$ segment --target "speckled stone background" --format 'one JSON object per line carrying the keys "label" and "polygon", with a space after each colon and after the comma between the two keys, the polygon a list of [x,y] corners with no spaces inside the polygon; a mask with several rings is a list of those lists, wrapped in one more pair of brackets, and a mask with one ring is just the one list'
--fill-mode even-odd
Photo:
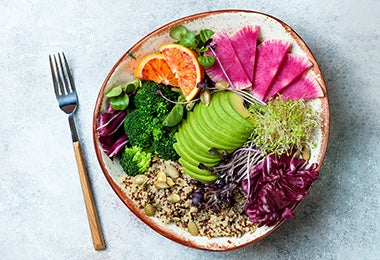
{"label": "speckled stone background", "polygon": [[[0,0],[0,173],[0,259],[380,259],[380,214],[379,210],[380,178],[380,94],[379,60],[380,0],[351,1],[282,1],[160,0],[88,1],[80,0],[56,1],[30,0],[8,1]],[[146,226],[129,211],[114,193],[98,166],[92,142],[92,113],[98,91],[110,68],[132,44],[151,31],[175,19],[195,13],[218,9],[250,9],[270,14],[283,20],[300,34],[312,50],[323,71],[329,92],[331,109],[331,131],[328,149],[319,180],[315,183],[314,188],[296,212],[296,219],[286,222],[273,234],[257,243],[239,250],[223,253],[199,251],[179,245],[161,236]],[[65,50],[73,70],[80,100],[77,121],[107,246],[106,250],[98,252],[93,250],[66,116],[58,108],[53,92],[47,54]]]}

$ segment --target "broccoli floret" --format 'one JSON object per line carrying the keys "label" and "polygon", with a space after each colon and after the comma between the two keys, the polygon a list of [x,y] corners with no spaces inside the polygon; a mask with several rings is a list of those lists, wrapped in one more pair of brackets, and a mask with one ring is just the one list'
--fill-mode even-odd
{"label": "broccoli floret", "polygon": [[135,146],[131,146],[133,147],[126,147],[122,154],[121,153],[120,163],[125,173],[126,173],[131,176],[134,176],[140,174],[144,174],[149,166],[151,162],[151,160],[152,154],[148,152],[143,151],[142,148]]}
{"label": "broccoli floret", "polygon": [[167,86],[149,81],[143,81],[141,86],[136,93],[133,99],[133,102],[136,108],[141,110],[146,113],[154,116],[155,117],[161,117],[165,115],[170,111],[173,106],[173,104],[164,99],[159,93],[157,93],[158,87],[164,96],[169,99],[175,101],[178,99],[179,94],[173,91]]}
{"label": "broccoli floret", "polygon": [[129,141],[132,146],[138,146],[143,148],[150,147],[153,141],[153,133],[154,125],[153,127],[155,121],[153,116],[143,112],[142,110],[136,109],[129,113],[126,117],[124,124],[124,130],[128,137]]}
{"label": "broccoli floret", "polygon": [[155,138],[153,142],[153,149],[159,156],[160,157],[166,160],[178,160],[179,156],[174,149],[173,144],[176,142],[175,133],[170,131],[166,131],[162,133],[162,134],[159,138]]}
{"label": "broccoli floret", "polygon": [[128,137],[131,146],[137,146],[146,149],[150,149],[158,154],[161,158],[169,160],[177,160],[179,157],[172,146],[175,142],[174,133],[171,133],[171,129],[163,125],[163,118],[170,112],[174,105],[163,98],[157,91],[158,87],[164,96],[172,100],[177,100],[179,94],[172,91],[167,86],[154,83],[155,82],[144,81],[141,86],[137,91],[133,98],[134,105],[135,109],[127,115],[124,124],[124,130]]}

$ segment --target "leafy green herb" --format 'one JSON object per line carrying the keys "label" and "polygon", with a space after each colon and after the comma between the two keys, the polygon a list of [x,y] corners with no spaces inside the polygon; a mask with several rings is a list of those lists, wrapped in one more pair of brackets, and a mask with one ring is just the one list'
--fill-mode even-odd
{"label": "leafy green herb", "polygon": [[201,41],[201,42],[205,43],[213,36],[214,32],[212,30],[208,29],[204,29],[202,30],[201,30],[199,34],[199,38]]}
{"label": "leafy green herb", "polygon": [[213,56],[205,56],[204,53],[208,51],[208,43],[215,32],[209,29],[204,29],[199,32],[199,34],[195,34],[191,32],[185,27],[183,25],[179,25],[172,28],[169,33],[172,38],[177,39],[178,43],[195,51],[198,55],[198,60],[201,65],[205,67],[210,66],[214,64],[215,60]]}
{"label": "leafy green herb", "polygon": [[282,97],[277,97],[276,99],[270,100],[266,106],[256,104],[252,105],[249,109],[252,114],[255,124],[255,128],[252,134],[252,140],[265,154],[274,153],[279,155],[290,152],[294,149],[301,151],[304,144],[310,142],[314,132],[319,124],[317,115],[307,103],[302,99],[293,101],[289,100],[282,100]]}
{"label": "leafy green herb", "polygon": [[163,126],[172,127],[180,123],[183,117],[184,113],[184,105],[182,104],[176,104],[162,122]]}
{"label": "leafy green herb", "polygon": [[118,110],[125,110],[129,105],[129,94],[131,94],[135,92],[137,88],[141,87],[141,83],[138,79],[127,84],[121,84],[114,87],[108,92],[107,92],[105,96],[110,98],[110,104],[113,109]]}
{"label": "leafy green herb", "polygon": [[124,94],[122,94],[118,96],[112,97],[110,100],[110,104],[113,109],[118,110],[125,110],[129,105],[129,98],[128,94],[122,93]]}
{"label": "leafy green herb", "polygon": [[120,85],[118,86],[117,86],[111,89],[106,95],[106,97],[116,97],[120,95],[121,95],[121,94],[123,91],[122,86]]}
{"label": "leafy green herb", "polygon": [[212,66],[214,64],[215,60],[213,56],[198,56],[198,60],[201,65],[205,67],[210,66]]}
{"label": "leafy green herb", "polygon": [[180,25],[177,26],[172,28],[169,33],[171,37],[177,40],[181,40],[187,32],[187,30],[184,26]]}

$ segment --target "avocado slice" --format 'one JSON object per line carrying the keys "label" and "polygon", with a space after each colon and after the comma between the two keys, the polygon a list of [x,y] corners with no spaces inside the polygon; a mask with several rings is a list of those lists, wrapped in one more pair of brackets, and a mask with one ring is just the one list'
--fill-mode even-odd
{"label": "avocado slice", "polygon": [[222,92],[218,92],[212,95],[211,102],[209,108],[209,112],[212,116],[214,118],[219,121],[224,123],[223,129],[230,132],[233,136],[240,136],[246,127],[246,123],[244,118],[243,118],[236,112],[231,108],[225,108],[225,106],[230,106],[227,98],[228,96],[223,92],[228,92],[226,91]]}
{"label": "avocado slice", "polygon": [[195,150],[200,151],[207,151],[212,147],[210,147],[203,142],[202,141],[197,135],[194,135],[194,131],[192,131],[192,127],[189,124],[191,123],[186,119],[184,119],[178,130],[179,136],[177,140],[180,140],[186,142],[189,146]]}
{"label": "avocado slice", "polygon": [[219,163],[221,159],[218,156],[212,155],[207,152],[207,155],[206,153],[193,150],[186,142],[178,142],[173,145],[173,146],[176,151],[180,156],[181,157],[194,164],[197,165],[200,163],[203,163],[208,166],[213,166]]}
{"label": "avocado slice", "polygon": [[206,124],[202,122],[201,116],[197,116],[194,114],[191,115],[192,124],[191,125],[192,129],[196,134],[203,135],[203,138],[204,142],[210,146],[210,148],[224,149],[225,150],[232,151],[236,148],[236,144],[235,143],[231,143],[225,142],[221,136],[217,135],[217,133],[212,129],[208,128]]}
{"label": "avocado slice", "polygon": [[215,96],[215,101],[220,104],[216,112],[220,115],[227,114],[230,119],[230,124],[235,124],[234,128],[238,132],[242,133],[251,132],[253,129],[253,122],[250,118],[250,112],[244,107],[242,98],[238,94],[231,91],[225,91],[221,92],[217,92]]}
{"label": "avocado slice", "polygon": [[194,112],[204,124],[215,132],[215,134],[219,136],[221,140],[227,143],[236,145],[237,146],[242,145],[246,140],[245,136],[238,135],[235,129],[229,126],[228,122],[228,118],[221,119],[213,111],[214,107],[209,106],[205,106],[205,105],[201,103],[194,108]]}
{"label": "avocado slice", "polygon": [[217,135],[216,137],[215,134],[211,129],[209,129],[203,124],[199,121],[199,117],[198,117],[192,112],[193,113],[188,113],[187,117],[188,121],[188,125],[193,133],[195,138],[197,136],[200,140],[206,144],[208,148],[207,151],[211,148],[223,149],[228,150],[234,150],[235,146],[228,145],[226,144],[222,144],[220,139]]}
{"label": "avocado slice", "polygon": [[221,117],[216,113],[215,114],[214,110],[219,108],[214,107],[218,104],[214,101],[213,105],[207,106],[202,103],[200,103],[194,108],[194,112],[196,116],[200,118],[204,124],[217,133],[221,136],[225,136],[227,138],[231,138],[235,140],[232,141],[237,141],[236,139],[240,139],[230,135],[233,133],[236,133],[235,127],[230,127],[229,124],[229,117],[226,113],[225,116]]}
{"label": "avocado slice", "polygon": [[188,148],[183,145],[178,145],[180,144],[176,143],[175,142],[174,147],[179,151],[176,153],[180,154],[180,153],[185,155],[183,156],[181,156],[181,158],[192,165],[197,166],[201,163],[202,163],[207,166],[211,167],[216,165],[218,164],[220,160],[219,160],[216,162],[199,161],[199,159],[195,158],[188,153]]}
{"label": "avocado slice", "polygon": [[206,182],[210,182],[214,181],[219,177],[215,175],[210,175],[212,174],[208,171],[201,169],[200,169],[196,166],[190,164],[186,161],[181,158],[180,157],[179,162],[183,167],[184,172],[190,176],[191,177],[198,180]]}
{"label": "avocado slice", "polygon": [[200,155],[205,162],[215,162],[221,159],[218,156],[210,154],[209,151],[212,147],[204,143],[204,140],[200,137],[193,131],[191,126],[190,126],[187,121],[185,127],[181,125],[180,129],[177,134],[178,136],[177,140],[188,147],[191,151],[197,155]]}

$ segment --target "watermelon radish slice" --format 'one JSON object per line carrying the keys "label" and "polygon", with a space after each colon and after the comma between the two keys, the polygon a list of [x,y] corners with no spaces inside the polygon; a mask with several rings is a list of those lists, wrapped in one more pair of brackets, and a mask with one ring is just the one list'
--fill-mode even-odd
{"label": "watermelon radish slice", "polygon": [[292,83],[280,92],[280,94],[282,94],[284,100],[288,99],[289,100],[297,100],[302,98],[305,99],[310,99],[317,98],[325,96],[324,95],[323,91],[318,83],[315,78],[311,78],[313,77],[303,74],[302,76],[297,79]]}
{"label": "watermelon radish slice", "polygon": [[265,96],[264,101],[267,102],[270,97],[274,97],[284,89],[296,79],[304,72],[312,66],[312,64],[308,59],[301,56],[296,55],[292,54],[287,54],[285,60],[273,82],[269,90]]}
{"label": "watermelon radish slice", "polygon": [[213,37],[212,45],[214,46],[212,50],[207,51],[205,55],[210,55],[215,57],[216,62],[212,66],[204,68],[206,72],[212,81],[217,82],[223,80],[228,82],[232,88],[239,89],[243,89],[248,88],[252,86],[251,80],[249,78],[246,74],[242,65],[233,47],[230,39],[226,32],[222,32]]}
{"label": "watermelon radish slice", "polygon": [[257,40],[260,28],[259,26],[254,25],[250,26],[246,26],[237,31],[233,34],[230,37],[231,42],[247,76],[248,76],[251,82],[253,82],[254,72],[255,59],[256,53]]}
{"label": "watermelon radish slice", "polygon": [[252,90],[252,94],[257,98],[263,101],[265,96],[281,66],[285,59],[286,55],[290,48],[290,43],[284,40],[273,39],[262,42],[257,48],[256,61],[256,65],[254,78]]}

